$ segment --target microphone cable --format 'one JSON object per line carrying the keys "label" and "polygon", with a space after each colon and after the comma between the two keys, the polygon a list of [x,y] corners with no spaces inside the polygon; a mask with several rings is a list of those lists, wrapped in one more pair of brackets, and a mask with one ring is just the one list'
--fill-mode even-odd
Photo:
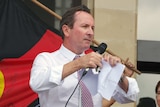
{"label": "microphone cable", "polygon": [[72,93],[68,99],[65,105],[65,107],[67,107],[69,101],[73,95],[79,84],[82,79],[87,73],[87,72],[88,71],[84,70],[82,75],[77,84]]}

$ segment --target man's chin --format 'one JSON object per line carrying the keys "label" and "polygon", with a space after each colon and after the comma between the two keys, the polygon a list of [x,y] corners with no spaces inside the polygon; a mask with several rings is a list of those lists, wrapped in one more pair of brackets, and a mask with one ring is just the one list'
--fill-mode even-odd
{"label": "man's chin", "polygon": [[90,47],[90,45],[87,46],[86,47],[85,45],[84,50],[88,50]]}

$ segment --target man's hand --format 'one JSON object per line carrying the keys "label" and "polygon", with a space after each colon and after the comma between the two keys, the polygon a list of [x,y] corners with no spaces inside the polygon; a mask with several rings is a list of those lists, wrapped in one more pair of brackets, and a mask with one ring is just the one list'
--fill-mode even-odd
{"label": "man's hand", "polygon": [[102,67],[102,55],[99,54],[95,52],[90,52],[92,53],[89,53],[79,58],[79,63],[80,63],[82,68],[93,68]]}
{"label": "man's hand", "polygon": [[121,59],[120,58],[116,56],[112,56],[111,54],[105,53],[103,56],[104,60],[108,62],[111,66],[115,66],[116,64],[121,62]]}

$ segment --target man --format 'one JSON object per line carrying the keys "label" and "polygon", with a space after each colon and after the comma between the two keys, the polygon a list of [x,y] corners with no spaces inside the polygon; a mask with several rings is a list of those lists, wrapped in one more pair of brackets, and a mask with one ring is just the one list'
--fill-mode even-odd
{"label": "man", "polygon": [[[121,62],[120,58],[111,55],[106,53],[103,56],[95,52],[91,52],[85,55],[85,51],[89,49],[93,39],[94,35],[94,20],[89,9],[83,5],[72,8],[65,13],[62,17],[60,24],[60,28],[62,33],[63,44],[61,45],[60,49],[56,51],[51,53],[47,52],[41,53],[35,58],[31,72],[30,85],[33,90],[38,93],[39,98],[41,107],[81,107],[81,105],[84,107],[102,107],[102,97],[94,88],[98,80],[97,78],[99,76],[92,72],[98,67],[102,68],[102,59],[109,63],[111,66],[115,66],[116,64]],[[137,91],[128,91],[131,89],[129,85],[130,81],[124,75],[122,79],[119,83],[119,85],[115,92],[113,96],[114,99],[121,101],[121,95],[127,96],[128,92],[130,97],[126,98],[130,101],[135,101],[135,97],[137,96]],[[86,75],[83,77],[83,81],[89,91],[91,98],[87,96],[86,103],[90,102],[93,103],[89,106],[84,106],[84,101],[80,98],[84,96],[83,89],[80,85],[79,72],[86,68],[90,68]],[[75,58],[76,55],[80,58]],[[79,85],[76,89],[77,83]]]}
{"label": "man", "polygon": [[158,107],[160,107],[160,81],[158,81],[155,88],[156,98],[156,102],[157,100]]}

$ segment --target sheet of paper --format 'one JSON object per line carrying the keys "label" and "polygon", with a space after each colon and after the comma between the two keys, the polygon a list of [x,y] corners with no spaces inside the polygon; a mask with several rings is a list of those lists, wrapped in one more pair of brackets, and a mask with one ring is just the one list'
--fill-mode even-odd
{"label": "sheet of paper", "polygon": [[116,87],[117,86],[121,76],[124,70],[125,66],[123,64],[119,63],[115,66],[113,67],[112,68],[108,62],[102,61],[103,65],[103,68],[102,68],[98,78],[98,91],[103,97],[104,98],[108,100],[110,100],[112,96],[114,91],[115,91]]}

